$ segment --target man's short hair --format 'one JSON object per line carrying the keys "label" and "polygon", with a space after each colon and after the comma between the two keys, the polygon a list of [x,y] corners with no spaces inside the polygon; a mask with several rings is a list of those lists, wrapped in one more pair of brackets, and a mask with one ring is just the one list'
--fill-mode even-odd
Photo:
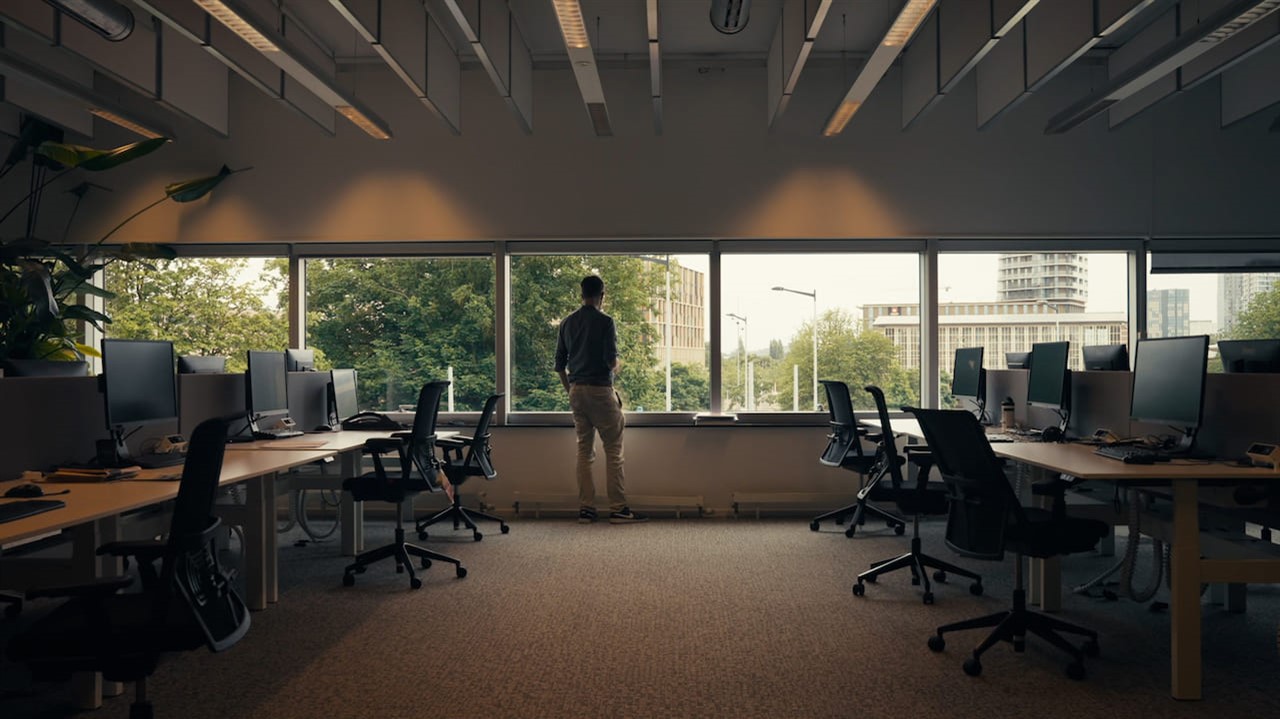
{"label": "man's short hair", "polygon": [[584,298],[593,298],[598,297],[604,294],[604,283],[601,278],[595,275],[590,275],[581,280],[581,296]]}

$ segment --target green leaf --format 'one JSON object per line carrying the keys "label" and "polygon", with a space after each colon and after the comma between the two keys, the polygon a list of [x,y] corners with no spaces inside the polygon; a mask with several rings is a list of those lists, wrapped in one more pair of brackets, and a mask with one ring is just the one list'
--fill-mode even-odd
{"label": "green leaf", "polygon": [[165,185],[165,193],[169,198],[181,203],[190,202],[204,197],[226,178],[235,172],[240,172],[245,170],[233,171],[224,164],[216,175]]}
{"label": "green leaf", "polygon": [[74,347],[76,351],[83,355],[100,358],[102,357],[101,353],[96,349],[88,345],[75,342]]}
{"label": "green leaf", "polygon": [[50,269],[43,263],[30,260],[20,260],[18,264],[22,271],[22,278],[21,283],[37,317],[44,318],[55,318],[59,317],[58,306],[53,290]]}
{"label": "green leaf", "polygon": [[62,314],[65,319],[72,320],[80,320],[88,322],[101,329],[100,323],[110,323],[111,321],[109,317],[102,313],[91,309],[83,305],[70,305],[65,307]]}
{"label": "green leaf", "polygon": [[167,137],[147,139],[108,150],[100,150],[84,146],[46,141],[42,143],[35,149],[35,153],[68,168],[79,168],[94,172],[107,170],[126,163],[150,153],[169,142]]}

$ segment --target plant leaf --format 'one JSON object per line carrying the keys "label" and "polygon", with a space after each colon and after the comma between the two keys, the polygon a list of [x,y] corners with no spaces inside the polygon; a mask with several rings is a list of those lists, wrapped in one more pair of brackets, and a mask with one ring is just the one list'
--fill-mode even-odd
{"label": "plant leaf", "polygon": [[62,314],[65,319],[72,320],[82,320],[88,322],[101,329],[100,323],[110,323],[111,321],[109,317],[102,313],[79,304],[65,306]]}
{"label": "plant leaf", "polygon": [[95,172],[113,168],[150,153],[169,142],[168,138],[161,137],[148,139],[107,150],[100,150],[84,146],[46,141],[42,143],[35,149],[35,153],[68,168],[78,168]]}
{"label": "plant leaf", "polygon": [[96,349],[88,345],[78,343],[74,343],[74,349],[84,356],[88,356],[100,358],[102,357],[101,353]]}
{"label": "plant leaf", "polygon": [[24,259],[17,262],[22,270],[22,278],[21,282],[38,318],[55,318],[59,316],[58,305],[54,295],[50,270],[44,263]]}
{"label": "plant leaf", "polygon": [[165,193],[171,199],[180,203],[190,202],[204,197],[227,177],[236,172],[240,172],[245,170],[232,170],[224,164],[216,175],[165,185]]}

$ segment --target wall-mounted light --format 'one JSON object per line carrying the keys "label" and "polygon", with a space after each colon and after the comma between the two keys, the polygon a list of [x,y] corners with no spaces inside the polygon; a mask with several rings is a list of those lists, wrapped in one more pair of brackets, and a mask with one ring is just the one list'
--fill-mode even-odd
{"label": "wall-mounted light", "polygon": [[553,0],[553,6],[567,47],[575,49],[582,49],[589,48],[589,40],[578,0]]}

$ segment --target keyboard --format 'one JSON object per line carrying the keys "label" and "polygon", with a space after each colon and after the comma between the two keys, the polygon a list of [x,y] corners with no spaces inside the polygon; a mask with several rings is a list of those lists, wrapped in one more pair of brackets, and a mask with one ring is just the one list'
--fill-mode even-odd
{"label": "keyboard", "polygon": [[1013,442],[1017,440],[1013,435],[1002,433],[990,433],[986,435],[988,441],[994,443]]}
{"label": "keyboard", "polygon": [[1097,448],[1094,453],[1099,456],[1127,463],[1147,464],[1162,461],[1168,461],[1168,455],[1152,449],[1131,445],[1104,445]]}
{"label": "keyboard", "polygon": [[305,433],[299,430],[287,429],[274,429],[270,430],[260,430],[253,432],[254,439],[280,439],[292,437],[303,436]]}
{"label": "keyboard", "polygon": [[46,499],[26,499],[20,501],[0,503],[0,523],[13,521],[44,512],[65,507],[65,502],[60,500]]}

